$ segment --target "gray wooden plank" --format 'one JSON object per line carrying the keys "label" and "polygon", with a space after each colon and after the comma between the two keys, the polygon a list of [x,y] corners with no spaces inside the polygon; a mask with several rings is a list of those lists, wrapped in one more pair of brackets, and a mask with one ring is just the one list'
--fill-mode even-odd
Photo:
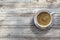
{"label": "gray wooden plank", "polygon": [[[3,25],[1,26],[0,24],[0,28],[32,28],[36,26],[34,25]],[[59,29],[60,27],[60,25],[52,25],[52,28],[55,29]]]}
{"label": "gray wooden plank", "polygon": [[3,27],[5,28],[0,28],[0,38],[13,38],[17,37],[15,38],[24,37],[39,37],[37,38],[44,37],[60,37],[59,33],[60,35],[60,28],[52,28],[49,30],[45,31],[41,31],[34,26],[32,28],[32,26],[25,28],[25,26],[23,27],[19,27],[21,28],[17,27],[16,28],[14,27],[9,27],[11,28]]}
{"label": "gray wooden plank", "polygon": [[[13,13],[11,14],[16,13],[30,13],[28,12],[32,13],[34,10],[34,14],[36,11],[42,10],[40,9],[47,10],[54,12],[54,11],[58,13],[60,13],[60,8],[39,8],[35,7],[33,8],[11,8],[13,9],[9,8],[0,8],[0,15],[2,13],[6,13],[4,14],[9,13],[7,14],[11,13],[9,14]],[[8,11],[8,9],[9,9],[9,10]]]}
{"label": "gray wooden plank", "polygon": [[[38,2],[36,2],[36,0],[10,0],[10,1],[7,1],[7,0],[6,1],[3,0],[3,1],[0,1],[0,3],[1,5],[10,5],[10,6],[14,6],[14,7],[24,7],[24,6],[29,6],[29,7],[32,6],[33,4],[36,4],[36,5],[33,6],[36,6]],[[44,4],[42,3],[43,1],[41,0],[42,1],[40,5],[43,6]],[[45,3],[45,5],[48,3],[44,2]],[[41,4],[43,4],[43,5],[41,5]],[[27,5],[26,5],[27,4]],[[31,4],[32,4],[32,5]]]}
{"label": "gray wooden plank", "polygon": [[[46,2],[46,0],[39,0],[41,1],[33,0],[19,0],[21,1],[17,0],[13,0],[7,1],[8,0],[4,1],[5,0],[1,1],[0,0],[0,4],[5,5],[7,5],[11,7],[11,6],[16,7],[20,7],[18,8],[23,7],[49,7],[49,2]],[[53,9],[55,6],[55,8],[60,6],[57,5],[60,5],[59,3],[60,1],[58,0],[57,1],[52,3],[54,4],[50,6],[53,6]],[[26,4],[27,4],[27,5],[26,6]]]}
{"label": "gray wooden plank", "polygon": [[[4,7],[4,8],[0,8],[0,13],[28,13],[29,11],[30,13],[34,11],[35,13],[36,11],[41,10],[41,9],[48,10],[54,12],[54,11],[59,13],[60,12],[60,8],[44,8],[42,7],[42,8],[39,8],[39,7],[32,7],[32,8],[27,8],[25,7],[25,8],[6,8]],[[35,11],[34,10],[35,10]]]}
{"label": "gray wooden plank", "polygon": [[0,38],[0,40],[60,40],[60,38],[33,38],[29,37],[31,38]]}
{"label": "gray wooden plank", "polygon": [[[0,25],[31,25],[32,23],[32,17],[24,17],[26,18],[22,17],[5,17],[7,18],[2,21],[2,19],[0,23],[2,23]],[[14,20],[11,20],[12,19]]]}

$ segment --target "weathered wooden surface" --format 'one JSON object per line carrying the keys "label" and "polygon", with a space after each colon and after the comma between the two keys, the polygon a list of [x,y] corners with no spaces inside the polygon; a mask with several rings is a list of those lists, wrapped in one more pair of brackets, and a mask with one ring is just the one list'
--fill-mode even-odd
{"label": "weathered wooden surface", "polygon": [[[56,12],[57,13],[53,16],[54,18],[53,25],[51,26],[52,28],[51,29],[46,31],[42,31],[38,29],[34,26],[33,19],[33,17],[38,13],[35,13],[41,9],[41,8],[34,7],[32,8],[33,7],[25,8],[20,8],[20,5],[19,7],[15,6],[13,6],[11,9],[11,7],[13,4],[10,3],[11,5],[7,4],[10,2],[10,0],[9,2],[5,2],[8,3],[5,5],[6,4],[2,1],[0,1],[0,2],[4,3],[2,4],[3,6],[0,7],[0,40],[60,40],[60,9],[58,8],[49,9],[51,8],[47,9],[52,12]],[[11,1],[13,3],[15,1],[17,1],[15,0],[13,1]],[[43,6],[45,10],[45,8],[47,6]],[[20,2],[19,0],[17,3]],[[28,1],[28,3],[29,3],[29,2]],[[7,9],[7,7],[8,7],[8,8]],[[43,9],[43,8],[42,7],[42,9]]]}
{"label": "weathered wooden surface", "polygon": [[3,7],[3,9],[6,5],[6,8],[23,8],[27,7],[28,8],[33,8],[31,7],[35,8],[33,7],[39,7],[39,8],[43,7],[52,8],[50,7],[55,8],[59,8],[60,6],[60,0],[57,0],[51,4],[45,0],[0,0],[0,7]]}

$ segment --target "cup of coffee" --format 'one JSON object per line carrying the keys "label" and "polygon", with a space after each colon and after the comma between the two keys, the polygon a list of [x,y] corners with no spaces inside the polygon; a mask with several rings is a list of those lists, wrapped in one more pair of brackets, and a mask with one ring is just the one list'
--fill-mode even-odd
{"label": "cup of coffee", "polygon": [[51,12],[47,10],[41,10],[39,11],[38,11],[34,18],[34,22],[37,27],[41,29],[45,29],[49,27],[50,27],[51,23],[52,25],[53,16],[54,12]]}

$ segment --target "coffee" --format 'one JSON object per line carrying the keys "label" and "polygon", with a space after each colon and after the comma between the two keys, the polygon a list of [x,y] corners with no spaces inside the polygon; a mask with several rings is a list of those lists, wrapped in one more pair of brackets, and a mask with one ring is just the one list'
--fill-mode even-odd
{"label": "coffee", "polygon": [[37,20],[40,25],[45,26],[49,24],[51,20],[51,17],[49,13],[47,12],[42,12],[37,16]]}

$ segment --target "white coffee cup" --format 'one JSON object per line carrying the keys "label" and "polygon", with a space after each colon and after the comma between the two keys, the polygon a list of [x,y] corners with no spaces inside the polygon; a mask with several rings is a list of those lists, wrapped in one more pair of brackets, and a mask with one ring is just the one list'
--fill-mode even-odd
{"label": "white coffee cup", "polygon": [[[53,14],[56,12],[51,12],[47,10],[39,10],[34,17],[34,22],[37,27],[41,29],[45,29],[49,27],[51,26],[49,25],[52,25],[53,18]],[[39,24],[37,20],[37,16],[42,12],[46,12],[49,13],[49,14],[51,18],[50,23],[44,26]]]}

